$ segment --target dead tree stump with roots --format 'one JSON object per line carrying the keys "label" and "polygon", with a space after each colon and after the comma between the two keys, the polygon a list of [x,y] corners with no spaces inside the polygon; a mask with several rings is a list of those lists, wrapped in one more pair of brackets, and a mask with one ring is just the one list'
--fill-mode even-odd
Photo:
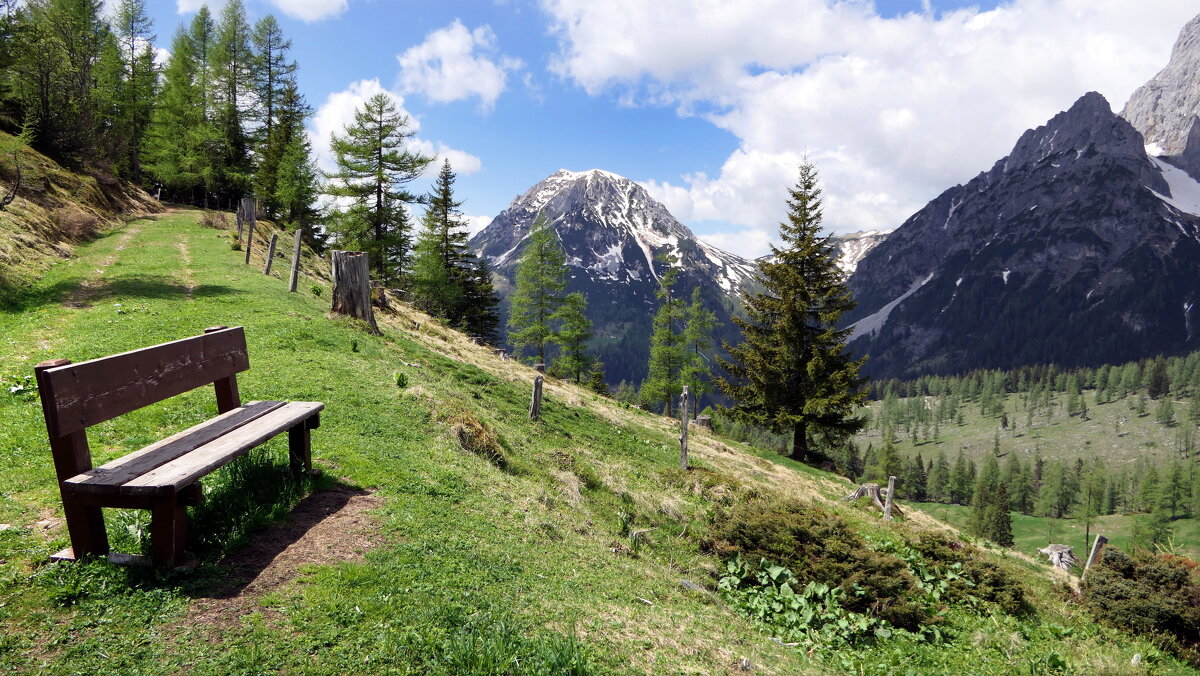
{"label": "dead tree stump with roots", "polygon": [[[884,504],[884,496],[881,495],[887,491],[881,488],[879,484],[875,483],[864,483],[858,487],[852,494],[842,499],[845,501],[854,501],[864,497],[870,497],[873,503],[886,515],[888,511],[888,507]],[[899,506],[894,503],[890,505],[890,510],[892,515],[903,516],[903,513]]]}
{"label": "dead tree stump with roots", "polygon": [[1055,567],[1064,570],[1068,570],[1079,565],[1079,559],[1075,557],[1070,546],[1059,544],[1050,544],[1045,547],[1038,550],[1041,553],[1048,556],[1050,563]]}

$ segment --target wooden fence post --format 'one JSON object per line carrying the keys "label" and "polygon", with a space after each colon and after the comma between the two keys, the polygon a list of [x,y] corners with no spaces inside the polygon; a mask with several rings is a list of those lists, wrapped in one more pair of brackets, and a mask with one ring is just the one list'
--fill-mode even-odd
{"label": "wooden fence post", "polygon": [[534,365],[535,370],[539,373],[545,374],[546,370],[546,366],[545,363],[539,363]]}
{"label": "wooden fence post", "polygon": [[530,413],[530,419],[534,421],[539,420],[542,401],[542,394],[544,377],[540,374],[535,377],[533,385]]}
{"label": "wooden fence post", "polygon": [[241,203],[244,216],[248,226],[247,229],[248,233],[246,243],[245,264],[249,265],[256,222],[256,211],[254,198],[242,198]]}
{"label": "wooden fence post", "polygon": [[271,270],[278,239],[277,233],[273,233],[270,240],[266,257],[266,261],[264,265],[264,275],[269,275]]}
{"label": "wooden fence post", "polygon": [[1088,572],[1093,564],[1096,563],[1102,550],[1107,542],[1107,538],[1101,535],[1097,535],[1094,541],[1083,572],[1080,580],[1085,580]]}
{"label": "wooden fence post", "polygon": [[888,521],[892,521],[892,512],[894,491],[896,476],[889,476],[888,481],[888,492],[885,500],[884,513],[883,518]]}
{"label": "wooden fence post", "polygon": [[373,312],[369,279],[368,255],[364,252],[332,251],[331,264],[334,286],[332,296],[332,312],[349,315],[365,321],[373,334],[380,335]]}
{"label": "wooden fence post", "polygon": [[690,420],[690,414],[689,410],[690,398],[688,387],[684,385],[680,399],[681,425],[681,431],[680,438],[681,448],[680,465],[682,470],[686,471],[688,468],[688,428]]}
{"label": "wooden fence post", "polygon": [[297,288],[301,249],[302,237],[302,228],[298,227],[295,235],[293,261],[290,272],[289,292],[296,292]]}

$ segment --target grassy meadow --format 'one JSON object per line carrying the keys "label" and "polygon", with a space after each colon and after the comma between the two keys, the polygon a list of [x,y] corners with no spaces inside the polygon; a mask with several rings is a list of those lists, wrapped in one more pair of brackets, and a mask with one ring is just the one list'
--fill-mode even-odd
{"label": "grassy meadow", "polygon": [[[271,276],[261,274],[262,233],[251,266],[230,245],[229,232],[200,225],[198,211],[175,211],[110,231],[0,303],[0,524],[0,671],[60,673],[382,673],[441,674],[728,673],[747,662],[761,674],[892,673],[1128,673],[1133,654],[1142,656],[1136,673],[1193,673],[1154,642],[1105,628],[1079,609],[1062,579],[1020,552],[995,551],[990,560],[1029,587],[1032,614],[1014,617],[987,606],[950,606],[939,616],[946,638],[937,644],[909,636],[883,638],[834,654],[809,654],[778,641],[712,593],[723,562],[706,541],[719,509],[755,495],[777,495],[824,505],[871,542],[948,528],[918,511],[896,524],[883,524],[868,507],[839,502],[850,485],[836,476],[696,430],[691,437],[692,472],[678,470],[677,426],[653,414],[627,409],[572,385],[550,380],[540,423],[527,419],[531,371],[404,307],[380,318],[383,336],[370,336],[352,321],[327,317],[329,285],[322,275],[305,274],[297,294],[286,293],[287,258],[280,258]],[[197,570],[171,572],[115,567],[104,561],[50,564],[46,557],[68,544],[39,404],[26,379],[38,361],[59,357],[79,361],[192,335],[216,324],[245,326],[252,368],[238,378],[243,399],[317,400],[327,404],[312,449],[322,475],[311,485],[288,475],[284,438],[205,480],[206,505],[192,510],[192,549],[201,561]],[[312,491],[372,496],[353,533],[327,531],[313,549],[337,549],[334,556],[305,560],[272,584],[245,581],[271,564],[251,565],[243,554]],[[204,388],[89,429],[94,462],[105,462],[216,414],[212,392]],[[109,510],[110,538],[126,551],[146,548],[144,515]]]}

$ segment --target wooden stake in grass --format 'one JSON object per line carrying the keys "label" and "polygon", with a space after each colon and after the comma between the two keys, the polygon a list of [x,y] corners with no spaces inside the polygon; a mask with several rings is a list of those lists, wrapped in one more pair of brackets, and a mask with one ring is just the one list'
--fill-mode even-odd
{"label": "wooden stake in grass", "polygon": [[334,287],[332,295],[332,313],[345,314],[365,321],[371,332],[380,335],[374,316],[371,301],[368,255],[364,252],[333,251],[331,263]]}
{"label": "wooden stake in grass", "polygon": [[264,265],[264,275],[269,275],[272,267],[274,257],[278,239],[278,234],[273,233],[270,240],[265,264]]}
{"label": "wooden stake in grass", "polygon": [[690,399],[688,386],[684,386],[680,398],[681,428],[680,438],[681,448],[680,465],[682,470],[686,471],[688,468],[688,428],[690,415],[689,410]]}
{"label": "wooden stake in grass", "polygon": [[1081,580],[1085,580],[1088,572],[1094,563],[1096,563],[1102,550],[1107,542],[1107,538],[1101,535],[1097,535],[1094,541],[1083,572]]}
{"label": "wooden stake in grass", "polygon": [[243,216],[247,223],[247,231],[245,264],[249,265],[256,222],[256,210],[254,198],[243,198],[241,201]]}
{"label": "wooden stake in grass", "polygon": [[297,288],[301,249],[302,237],[302,228],[298,228],[295,234],[293,260],[291,267],[290,274],[289,292],[295,293]]}
{"label": "wooden stake in grass", "polygon": [[884,509],[883,520],[892,521],[893,502],[894,490],[896,476],[889,476],[887,494]]}
{"label": "wooden stake in grass", "polygon": [[540,416],[540,412],[542,401],[542,394],[544,377],[540,374],[535,377],[533,384],[530,413],[529,413],[531,421],[537,421]]}

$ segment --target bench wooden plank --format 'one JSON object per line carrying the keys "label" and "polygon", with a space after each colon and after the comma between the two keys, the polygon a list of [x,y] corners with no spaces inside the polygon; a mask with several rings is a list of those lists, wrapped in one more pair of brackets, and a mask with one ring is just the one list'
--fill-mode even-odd
{"label": "bench wooden plank", "polygon": [[132,495],[169,493],[184,487],[220,467],[228,463],[281,432],[303,422],[324,409],[324,404],[319,402],[290,402],[180,457],[129,481],[117,489],[119,493]]}
{"label": "bench wooden plank", "polygon": [[248,369],[249,363],[243,328],[235,327],[104,358],[47,369],[40,375],[39,386],[44,389],[43,402],[53,402],[46,410],[48,427],[52,437],[63,436],[162,400],[223,379]]}
{"label": "bench wooden plank", "polygon": [[253,402],[166,438],[130,454],[67,479],[64,483],[74,491],[91,493],[117,492],[118,487],[137,477],[200,447],[285,405],[282,401]]}

